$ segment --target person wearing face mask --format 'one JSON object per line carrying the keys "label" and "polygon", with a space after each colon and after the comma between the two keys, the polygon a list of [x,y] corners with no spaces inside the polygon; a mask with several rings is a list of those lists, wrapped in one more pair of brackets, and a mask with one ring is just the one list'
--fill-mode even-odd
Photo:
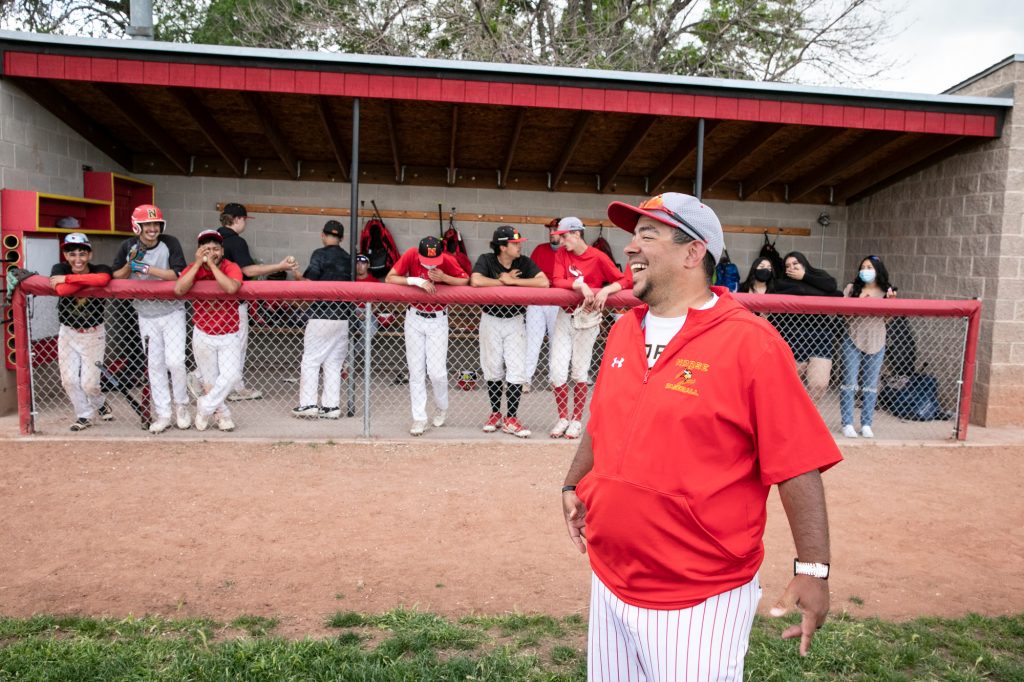
{"label": "person wearing face mask", "polygon": [[[843,425],[842,432],[845,437],[855,438],[859,435],[853,424],[854,397],[858,387],[858,377],[864,377],[859,387],[862,393],[861,422],[860,436],[873,439],[873,416],[878,394],[878,382],[885,354],[886,338],[885,318],[879,317],[855,316],[849,319],[847,334],[842,343],[843,381],[840,391],[840,412]],[[896,290],[890,285],[888,272],[883,262],[877,256],[871,255],[860,261],[857,277],[844,288],[843,295],[850,298],[894,298]]]}
{"label": "person wearing face mask", "polygon": [[768,258],[758,258],[752,264],[745,280],[739,285],[739,293],[752,293],[757,294],[776,293],[776,287],[775,274],[771,262]]}
{"label": "person wearing face mask", "polygon": [[[808,391],[812,399],[819,400],[827,390],[831,372],[835,338],[830,319],[819,315],[801,314],[788,314],[779,317],[776,321],[778,329],[792,350],[800,373],[805,378]],[[812,267],[803,252],[792,251],[784,257],[785,275],[776,281],[776,293],[804,296],[842,296],[837,287],[836,280],[823,269]]]}

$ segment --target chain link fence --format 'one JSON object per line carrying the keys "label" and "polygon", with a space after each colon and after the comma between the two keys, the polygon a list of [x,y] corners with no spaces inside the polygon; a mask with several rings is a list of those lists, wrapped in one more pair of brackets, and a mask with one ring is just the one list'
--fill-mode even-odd
{"label": "chain link fence", "polygon": [[[78,332],[60,328],[54,296],[29,295],[26,308],[31,363],[22,363],[30,373],[33,432],[53,434],[81,429],[91,436],[114,437],[137,436],[150,429],[162,431],[161,438],[211,438],[330,439],[407,437],[421,427],[424,438],[511,438],[527,430],[544,441],[559,420],[558,391],[553,391],[550,377],[551,333],[556,305],[532,306],[527,314],[501,320],[504,333],[481,332],[481,305],[456,303],[424,315],[400,300],[342,303],[343,315],[323,314],[324,300],[262,300],[245,303],[235,332],[237,301],[162,301],[182,309],[181,322],[163,325],[140,319],[133,300],[108,298],[102,330]],[[835,436],[910,441],[942,440],[956,437],[968,326],[965,316],[880,316],[761,311],[790,345],[810,393]],[[622,310],[606,313],[596,335],[592,358],[583,374],[592,389],[609,329]],[[500,388],[500,421],[490,436],[483,431],[493,414],[491,389]],[[518,434],[502,433],[511,401],[518,398]],[[521,394],[500,382],[487,382],[497,376],[524,383]],[[570,378],[566,410],[572,418],[574,395]],[[170,380],[150,382],[153,370]],[[226,334],[206,334],[196,325]],[[380,285],[383,298],[392,288]],[[481,336],[487,339],[481,360]]]}

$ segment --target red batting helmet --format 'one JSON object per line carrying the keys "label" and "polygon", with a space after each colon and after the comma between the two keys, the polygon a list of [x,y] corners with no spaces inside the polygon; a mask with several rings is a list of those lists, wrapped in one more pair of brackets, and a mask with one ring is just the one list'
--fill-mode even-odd
{"label": "red batting helmet", "polygon": [[133,211],[131,217],[132,230],[136,235],[140,234],[142,230],[141,225],[149,222],[159,222],[161,225],[161,233],[163,232],[166,224],[161,209],[151,204],[144,204],[136,207]]}

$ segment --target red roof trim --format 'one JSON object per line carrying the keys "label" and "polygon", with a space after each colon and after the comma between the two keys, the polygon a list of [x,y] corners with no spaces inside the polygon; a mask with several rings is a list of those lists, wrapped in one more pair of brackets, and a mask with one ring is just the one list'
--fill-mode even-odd
{"label": "red roof trim", "polygon": [[684,117],[697,117],[817,126],[842,127],[940,134],[992,137],[996,135],[997,116],[989,114],[963,114],[893,108],[849,106],[727,96],[654,93],[648,91],[554,86],[458,79],[376,75],[233,66],[197,65],[145,60],[97,58],[10,51],[4,53],[4,72],[6,76],[130,84],[241,90],[335,96],[363,97],[555,108]]}

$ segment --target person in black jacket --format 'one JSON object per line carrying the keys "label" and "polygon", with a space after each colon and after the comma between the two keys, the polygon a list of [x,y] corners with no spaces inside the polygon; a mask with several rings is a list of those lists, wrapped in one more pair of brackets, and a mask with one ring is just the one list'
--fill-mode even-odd
{"label": "person in black jacket", "polygon": [[[831,372],[836,333],[833,319],[829,316],[796,314],[778,316],[778,329],[792,350],[800,373],[805,379],[810,396],[815,400],[821,398],[827,389]],[[842,297],[837,288],[836,280],[824,270],[811,266],[805,254],[793,250],[784,257],[785,274],[776,281],[776,293],[789,295]]]}
{"label": "person in black jacket", "polygon": [[[342,372],[348,348],[349,322],[353,312],[353,304],[345,301],[318,300],[311,303],[304,336],[304,349],[301,364],[299,388],[299,406],[292,410],[292,416],[337,419],[341,416],[340,399]],[[323,246],[312,253],[308,267],[299,279],[322,281],[352,281],[349,253],[339,245],[344,234],[344,226],[338,220],[328,220],[324,226],[321,236]],[[323,389],[319,402],[316,398],[321,368],[324,374]]]}

